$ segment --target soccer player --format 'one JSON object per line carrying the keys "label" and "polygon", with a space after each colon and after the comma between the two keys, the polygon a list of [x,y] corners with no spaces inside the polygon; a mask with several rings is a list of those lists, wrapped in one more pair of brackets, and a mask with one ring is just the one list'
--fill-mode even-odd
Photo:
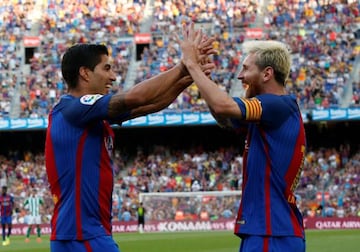
{"label": "soccer player", "polygon": [[26,199],[24,203],[24,207],[28,210],[28,224],[29,224],[26,236],[25,242],[29,242],[30,240],[30,236],[33,225],[36,225],[37,237],[37,242],[41,242],[41,230],[40,226],[41,222],[41,216],[40,211],[41,205],[43,205],[44,204],[42,199],[38,194],[37,196],[37,192],[36,188],[32,188],[32,190],[29,197]]}
{"label": "soccer player", "polygon": [[[68,94],[62,96],[49,115],[45,147],[46,168],[51,191],[55,205],[51,223],[50,247],[52,252],[74,251],[111,252],[118,252],[119,248],[112,237],[111,228],[111,215],[113,184],[113,177],[112,154],[114,146],[114,133],[109,124],[116,123],[120,125],[123,121],[158,111],[166,107],[187,87],[193,82],[186,69],[182,63],[154,77],[137,84],[126,92],[122,91],[112,94],[107,93],[116,79],[111,63],[111,58],[105,45],[93,44],[78,44],[69,48],[62,57],[61,67],[62,75],[68,87]],[[204,55],[213,53],[211,45],[213,39],[203,40]],[[211,63],[202,65],[203,71],[208,74],[215,65]]]}
{"label": "soccer player", "polygon": [[[3,240],[2,245],[5,246],[10,245],[10,238],[12,226],[12,214],[14,207],[14,200],[13,196],[7,193],[7,186],[3,184],[2,189],[2,193],[0,196],[0,207],[2,231],[2,236]],[[6,226],[8,229],[7,235],[6,232]]]}
{"label": "soccer player", "polygon": [[221,126],[236,128],[245,125],[247,129],[247,135],[244,152],[242,195],[234,230],[235,234],[241,238],[240,252],[251,251],[282,251],[305,252],[305,238],[302,215],[297,207],[294,191],[298,183],[302,169],[306,141],[304,128],[300,111],[295,97],[286,93],[285,84],[290,71],[291,59],[289,50],[285,44],[275,41],[253,41],[243,44],[242,48],[246,56],[244,60],[238,77],[247,88],[245,98],[231,97],[225,92],[219,89],[215,83],[202,73],[199,67],[199,52],[198,45],[201,40],[201,32],[196,32],[193,25],[183,27],[183,39],[179,40],[183,53],[183,61],[209,107],[214,117]]}

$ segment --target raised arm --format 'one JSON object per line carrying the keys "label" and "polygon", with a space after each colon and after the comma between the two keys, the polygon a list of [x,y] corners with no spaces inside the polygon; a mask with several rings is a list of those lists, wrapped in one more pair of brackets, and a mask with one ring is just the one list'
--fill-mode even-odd
{"label": "raised arm", "polygon": [[[170,92],[178,95],[182,90],[179,92],[179,87],[175,87],[175,83],[183,77],[188,75],[185,67],[180,63],[172,68],[149,79],[143,81],[137,84],[127,91],[125,92],[120,92],[114,95],[111,99],[109,105],[109,113],[110,117],[116,117],[120,114],[141,107],[152,104],[152,110],[162,109],[160,105],[153,104],[153,101],[157,100],[161,97],[163,97],[163,93],[170,90]],[[150,113],[151,111],[147,111],[144,108],[143,113]],[[184,85],[183,89],[187,87]]]}
{"label": "raised arm", "polygon": [[130,117],[129,119],[155,112],[159,111],[169,106],[184,89],[193,83],[193,81],[190,75],[188,75],[183,77],[179,80],[170,88],[162,93],[160,93],[157,97],[153,99],[151,103],[143,106],[138,107],[132,110],[131,111]]}
{"label": "raised arm", "polygon": [[181,46],[183,54],[183,62],[186,66],[194,81],[196,85],[197,85],[202,96],[208,105],[214,117],[218,122],[220,124],[224,124],[224,119],[228,117],[241,118],[241,112],[238,106],[234,100],[225,92],[218,87],[218,85],[206,76],[201,69],[199,62],[201,62],[201,50],[199,50],[199,45],[201,42],[202,36],[201,31],[195,31],[192,23],[188,28],[185,24],[183,27],[182,41],[179,37],[178,40]]}
{"label": "raised arm", "polygon": [[[129,111],[130,113],[129,118],[122,119],[125,120],[147,114],[156,112],[167,107],[186,87],[193,83],[192,79],[184,64],[181,62],[172,68],[149,79],[141,82],[130,89],[126,92],[120,92],[112,97],[109,104],[109,115],[114,118],[123,113]],[[202,37],[202,40],[199,46],[202,48],[201,53],[198,54],[203,59],[214,53],[212,46],[213,38]],[[212,62],[203,61],[206,63],[199,65],[199,69],[207,76],[215,66]]]}

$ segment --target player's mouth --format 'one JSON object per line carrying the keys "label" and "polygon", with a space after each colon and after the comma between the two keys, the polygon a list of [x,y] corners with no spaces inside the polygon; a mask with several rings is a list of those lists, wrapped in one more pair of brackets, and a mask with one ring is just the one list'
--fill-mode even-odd
{"label": "player's mouth", "polygon": [[111,84],[107,84],[106,87],[107,89],[111,89],[112,88],[112,84],[110,83]]}

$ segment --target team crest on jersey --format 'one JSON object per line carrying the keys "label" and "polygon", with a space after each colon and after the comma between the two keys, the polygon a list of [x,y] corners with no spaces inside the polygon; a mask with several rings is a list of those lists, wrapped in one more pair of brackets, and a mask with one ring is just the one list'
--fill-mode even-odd
{"label": "team crest on jersey", "polygon": [[113,148],[114,144],[113,146],[113,140],[111,136],[108,136],[104,138],[105,146],[110,157],[112,156]]}
{"label": "team crest on jersey", "polygon": [[53,201],[55,205],[58,201],[58,198],[54,193],[52,199],[53,197]]}
{"label": "team crest on jersey", "polygon": [[96,94],[92,94],[94,95],[85,95],[80,98],[80,102],[85,105],[92,105],[99,99],[104,95]]}

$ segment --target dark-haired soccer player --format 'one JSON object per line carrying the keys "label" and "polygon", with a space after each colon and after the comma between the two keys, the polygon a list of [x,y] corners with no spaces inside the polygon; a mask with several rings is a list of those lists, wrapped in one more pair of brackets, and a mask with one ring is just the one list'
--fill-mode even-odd
{"label": "dark-haired soccer player", "polygon": [[[7,186],[3,184],[2,189],[2,193],[0,196],[0,212],[1,216],[2,234],[3,241],[2,244],[4,246],[10,245],[10,238],[12,226],[12,215],[14,207],[14,200],[13,196],[7,193]],[[6,228],[8,228],[8,232],[6,234]]]}
{"label": "dark-haired soccer player", "polygon": [[[55,205],[51,223],[51,252],[73,251],[80,252],[90,251],[95,252],[119,252],[118,246],[112,238],[111,227],[111,214],[113,183],[112,153],[114,146],[114,133],[109,124],[113,122],[120,124],[126,120],[161,110],[166,107],[189,85],[193,82],[182,63],[163,73],[142,82],[125,92],[120,91],[115,94],[107,94],[116,78],[106,46],[94,44],[78,44],[69,48],[65,53],[62,59],[61,68],[63,77],[68,87],[68,94],[62,96],[49,115],[45,149],[46,165],[48,180]],[[203,43],[206,53],[212,53],[211,38]],[[204,72],[208,73],[215,65],[207,64],[202,66]]]}
{"label": "dark-haired soccer player", "polygon": [[257,252],[282,251],[301,252],[305,251],[305,238],[302,215],[297,207],[294,192],[301,174],[306,142],[304,128],[300,111],[295,97],[286,93],[285,83],[290,71],[291,58],[289,50],[285,44],[275,41],[251,41],[243,45],[243,51],[247,54],[238,77],[247,88],[245,98],[232,97],[218,88],[216,84],[201,72],[198,64],[199,54],[198,45],[201,40],[201,33],[195,33],[193,26],[183,26],[183,41],[179,39],[183,53],[183,61],[219,124],[236,128],[241,124],[247,123],[247,137],[244,150],[242,196],[234,231],[242,239],[240,252]]}

